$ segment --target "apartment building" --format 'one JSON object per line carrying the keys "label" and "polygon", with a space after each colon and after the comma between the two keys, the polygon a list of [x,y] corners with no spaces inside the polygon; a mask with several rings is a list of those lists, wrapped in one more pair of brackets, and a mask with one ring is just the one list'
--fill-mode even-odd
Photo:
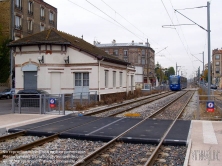
{"label": "apartment building", "polygon": [[57,8],[54,7],[47,3],[42,0],[1,0],[0,3],[0,12],[1,10],[0,19],[0,23],[2,30],[4,36],[8,36],[10,39],[15,40],[40,32],[44,30],[52,28],[57,29]]}
{"label": "apartment building", "polygon": [[151,48],[149,43],[148,42],[144,44],[142,43],[136,43],[133,41],[129,43],[117,43],[116,40],[113,40],[112,43],[104,44],[94,41],[94,45],[99,48],[103,50],[110,55],[117,57],[125,61],[130,63],[137,68],[141,67],[143,68],[142,77],[142,81],[137,83],[135,84],[140,85],[146,83],[152,83],[150,84],[154,85],[156,81],[155,78],[155,51]]}
{"label": "apartment building", "polygon": [[214,49],[212,53],[212,83],[215,84],[219,85],[222,89],[222,83],[220,83],[221,78],[220,80],[221,76],[222,78],[222,50],[216,49]]}

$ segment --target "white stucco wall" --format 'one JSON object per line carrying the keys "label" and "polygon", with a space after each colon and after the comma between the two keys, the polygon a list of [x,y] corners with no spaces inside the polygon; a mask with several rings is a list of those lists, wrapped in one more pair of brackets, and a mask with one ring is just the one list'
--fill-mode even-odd
{"label": "white stucco wall", "polygon": [[[32,64],[38,66],[37,75],[37,88],[45,90],[52,94],[51,86],[55,84],[61,87],[60,93],[73,93],[75,89],[74,73],[79,72],[85,72],[89,73],[89,90],[92,91],[100,91],[100,94],[112,93],[121,92],[126,92],[127,86],[129,92],[131,89],[131,75],[133,75],[133,90],[135,85],[135,72],[130,68],[127,72],[126,66],[116,64],[107,62],[101,61],[100,68],[100,89],[99,86],[98,76],[99,70],[99,64],[97,59],[91,55],[79,50],[68,47],[66,52],[61,52],[61,46],[52,46],[52,53],[39,53],[39,49],[38,46],[23,46],[21,52],[17,47],[15,55],[15,88],[17,93],[19,90],[24,88],[24,81],[22,67],[28,64]],[[105,89],[105,70],[109,70],[109,86]],[[53,73],[60,73],[59,76],[61,80],[57,80],[60,82],[52,82],[52,77]],[[117,72],[116,73],[116,87],[113,87],[113,71]],[[44,63],[40,64],[38,60],[38,56],[44,56]],[[64,59],[65,56],[69,56],[69,64],[65,64]],[[119,73],[122,72],[122,86],[119,85],[120,79]],[[41,49],[45,48],[45,46],[42,46]],[[49,45],[46,49],[50,49]],[[126,81],[127,77],[129,79]]]}

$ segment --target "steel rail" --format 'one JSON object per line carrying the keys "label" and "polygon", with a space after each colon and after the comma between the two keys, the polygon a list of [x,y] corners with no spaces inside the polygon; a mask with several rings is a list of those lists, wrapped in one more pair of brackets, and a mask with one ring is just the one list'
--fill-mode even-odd
{"label": "steel rail", "polygon": [[[161,99],[169,95],[169,94],[164,94],[161,96],[156,96],[151,99],[151,97],[149,101],[144,101],[144,103],[138,103],[138,105],[132,106],[131,107],[126,109],[127,110],[124,110],[110,114],[109,116],[115,116],[124,112],[127,112],[131,110],[139,107],[143,105],[145,105],[159,99]],[[171,94],[173,93],[169,93]]]}
{"label": "steel rail", "polygon": [[[119,140],[119,138],[120,138],[128,132],[136,127],[151,117],[149,115],[148,117],[142,120],[124,132],[114,138],[98,149],[94,151],[85,157],[81,159],[74,164],[74,166],[84,166],[88,164],[89,162],[103,151],[110,146],[115,142]],[[156,111],[160,111],[166,107],[165,105],[164,107],[163,107]],[[185,93],[183,94],[181,95],[183,95],[187,94]],[[179,98],[175,99],[178,100],[178,99]]]}
{"label": "steel rail", "polygon": [[[98,114],[109,110],[125,106],[131,104],[141,101],[149,99],[160,95],[161,94],[155,94],[144,98],[132,101],[133,102],[129,101],[121,104],[117,104],[113,106],[110,106],[110,107],[99,110],[92,112],[86,113],[83,115],[88,116]],[[166,93],[161,93],[164,94],[168,95],[173,93],[175,92],[164,92]]]}
{"label": "steel rail", "polygon": [[[187,105],[190,101],[194,93],[193,91],[193,93],[188,100],[181,109],[180,109],[178,114],[174,120],[171,124],[167,131],[165,132],[159,143],[152,154],[151,155],[147,161],[144,165],[145,166],[151,166],[154,164],[156,157],[157,159],[158,154],[159,153],[157,153],[160,148],[162,145],[164,141],[164,140],[169,132],[172,128],[176,121],[180,116],[184,110]],[[185,92],[184,96],[186,94]]]}
{"label": "steel rail", "polygon": [[[22,151],[32,149],[34,147],[39,146],[43,144],[51,141],[59,137],[60,134],[69,130],[85,125],[101,119],[103,118],[99,118],[97,119],[83,124],[64,130],[66,131],[59,132],[47,137],[43,138],[40,139],[24,145],[22,145],[13,149],[7,150],[8,151],[3,151],[3,153],[0,153],[0,161],[4,159],[4,156],[14,155],[18,153],[20,152],[18,151]],[[26,131],[21,131],[24,132],[28,132]]]}

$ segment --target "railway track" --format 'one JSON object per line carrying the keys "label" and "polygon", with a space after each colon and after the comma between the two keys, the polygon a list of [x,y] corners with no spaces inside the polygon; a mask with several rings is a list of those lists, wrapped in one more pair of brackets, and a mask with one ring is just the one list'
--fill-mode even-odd
{"label": "railway track", "polygon": [[98,110],[90,112],[83,114],[86,116],[90,116],[105,117],[114,116],[123,112],[132,110],[133,109],[149,103],[159,99],[163,98],[167,96],[169,96],[175,93],[176,92],[168,92],[164,93],[156,94],[146,97],[140,98],[135,100],[131,100],[123,103],[114,105],[106,108],[102,108],[101,110]]}
{"label": "railway track", "polygon": [[[59,133],[52,135],[45,138],[38,139],[38,140],[28,144],[12,149],[11,149],[8,151],[0,154],[0,159],[2,159],[7,156],[12,155],[14,155],[20,151],[28,150],[32,149],[32,148],[37,146],[42,145],[51,141],[58,139],[60,133]],[[152,116],[149,116],[141,121],[137,124],[132,127],[123,133],[121,134],[111,141],[104,145],[99,148],[98,146],[97,149],[99,149],[84,158],[84,159],[81,160],[84,161],[84,166],[85,164],[85,160],[89,160],[87,159],[92,157],[90,156],[94,156],[93,153],[97,153],[102,151],[107,147],[111,145],[108,145],[114,143],[118,142],[118,139],[126,133],[140,124],[150,117]],[[11,138],[26,134],[26,131],[22,131],[11,135],[7,135],[3,137],[0,137],[0,140],[5,140],[8,138],[6,137],[11,137]],[[76,165],[82,164],[82,162],[78,162]],[[144,159],[141,159],[144,163],[145,159],[146,158],[142,158]],[[166,107],[159,109],[159,111],[165,108]],[[78,126],[77,126],[75,127],[80,127]],[[69,128],[68,130],[70,130]],[[152,147],[151,149],[153,149]],[[119,144],[118,145],[119,147]]]}
{"label": "railway track", "polygon": [[[188,99],[186,93],[185,93],[180,97],[182,98],[186,98],[186,102],[185,102],[183,107],[180,107],[179,112],[177,107],[177,111],[176,116],[174,120],[168,129],[164,134],[160,141],[160,143],[156,146],[150,145],[146,148],[143,148],[146,150],[144,151],[140,151],[142,147],[144,147],[140,145],[135,148],[130,148],[134,146],[123,143],[119,142],[120,138],[124,135],[131,130],[135,128],[146,120],[151,117],[155,117],[158,111],[159,112],[163,112],[169,104],[165,107],[158,110],[154,113],[148,117],[144,119],[115,138],[110,141],[106,144],[97,150],[90,154],[84,158],[79,160],[75,165],[76,166],[85,166],[85,165],[89,166],[102,165],[106,164],[111,165],[130,165],[131,161],[133,164],[142,165],[150,165],[150,166],[155,164],[157,165],[159,164],[154,162],[164,162],[166,161],[157,158],[160,153],[161,155],[160,149],[163,145],[163,142],[165,138],[184,109],[186,105],[187,105],[193,94],[194,93],[191,93],[189,98]],[[119,147],[125,149],[121,151],[121,153],[114,154],[119,150],[115,150]],[[140,154],[147,154],[138,160],[137,159],[138,155]],[[129,147],[127,148],[123,148],[124,146]],[[116,156],[121,155],[121,158]],[[134,152],[134,150],[137,150],[137,152]],[[139,151],[141,152],[138,154],[138,150]],[[116,160],[117,157],[119,160]],[[172,101],[171,106],[173,103]],[[167,148],[162,148],[165,149]],[[126,157],[123,156],[128,156]]]}

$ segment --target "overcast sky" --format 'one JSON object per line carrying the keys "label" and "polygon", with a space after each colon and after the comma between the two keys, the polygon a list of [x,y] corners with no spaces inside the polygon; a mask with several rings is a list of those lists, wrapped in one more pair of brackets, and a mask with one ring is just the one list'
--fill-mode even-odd
{"label": "overcast sky", "polygon": [[[83,34],[83,39],[92,44],[94,40],[103,43],[101,44],[111,43],[114,38],[117,43],[130,43],[133,39],[136,43],[141,42],[145,43],[148,40],[151,46],[155,51],[156,55],[155,60],[155,65],[157,62],[164,68],[172,67],[176,68],[176,63],[182,74],[189,78],[194,76],[200,65],[201,72],[203,68],[203,58],[202,54],[204,51],[204,64],[208,63],[208,51],[207,32],[196,25],[170,26],[163,28],[163,25],[193,24],[192,22],[177,12],[181,13],[199,25],[206,29],[207,29],[207,0],[139,0],[135,1],[131,0],[49,0],[43,0],[58,9],[58,30],[60,30],[80,38]],[[209,0],[210,4],[211,50],[222,47],[222,0]],[[175,12],[174,9],[186,9]]]}

